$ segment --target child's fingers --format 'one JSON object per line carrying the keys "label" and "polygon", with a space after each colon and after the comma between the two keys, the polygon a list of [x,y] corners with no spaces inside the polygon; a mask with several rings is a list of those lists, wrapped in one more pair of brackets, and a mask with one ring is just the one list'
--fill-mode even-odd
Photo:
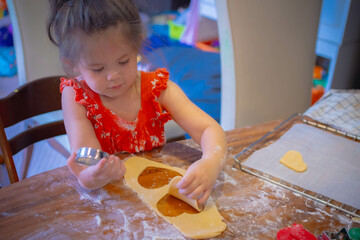
{"label": "child's fingers", "polygon": [[178,188],[181,189],[185,189],[189,187],[194,181],[196,176],[193,174],[188,174],[188,171],[182,179],[181,179],[177,185]]}
{"label": "child's fingers", "polygon": [[193,181],[184,188],[180,188],[179,191],[181,194],[186,195],[188,196],[198,188],[201,184],[199,182],[194,179],[194,181]]}
{"label": "child's fingers", "polygon": [[112,179],[120,180],[123,176],[125,173],[125,166],[123,162],[118,157],[114,155],[110,155],[107,160],[103,168],[103,172],[104,170],[108,176]]}
{"label": "child's fingers", "polygon": [[109,162],[107,162],[113,165],[119,161],[121,160],[116,156],[114,155],[110,155],[108,158]]}
{"label": "child's fingers", "polygon": [[124,162],[117,157],[114,157],[113,164],[113,171],[115,178],[115,179],[120,180],[124,175],[126,171],[125,167]]}
{"label": "child's fingers", "polygon": [[199,203],[197,204],[204,205],[207,200],[209,197],[211,193],[211,190],[207,189],[208,190],[205,190],[202,196],[201,195],[201,199],[200,197],[197,202]]}
{"label": "child's fingers", "polygon": [[203,186],[199,185],[198,187],[188,194],[187,195],[189,198],[196,199],[201,196],[201,195],[204,191],[204,190]]}
{"label": "child's fingers", "polygon": [[75,162],[76,154],[75,152],[72,152],[69,158],[67,159],[67,163],[70,164],[74,162]]}
{"label": "child's fingers", "polygon": [[120,159],[117,157],[113,155],[112,155],[110,156],[109,157],[107,163],[107,167],[109,167],[109,169],[113,171],[113,170],[121,168],[120,167]]}
{"label": "child's fingers", "polygon": [[124,162],[125,161],[123,161],[119,159],[120,168],[120,172],[123,176],[126,172],[126,168]]}
{"label": "child's fingers", "polygon": [[109,161],[105,158],[101,159],[96,165],[90,167],[93,167],[95,173],[96,172],[100,172],[104,169],[107,164],[107,161]]}
{"label": "child's fingers", "polygon": [[76,176],[78,176],[80,173],[84,168],[78,164],[77,164],[75,160],[76,156],[76,154],[74,151],[67,160],[67,165],[70,171]]}

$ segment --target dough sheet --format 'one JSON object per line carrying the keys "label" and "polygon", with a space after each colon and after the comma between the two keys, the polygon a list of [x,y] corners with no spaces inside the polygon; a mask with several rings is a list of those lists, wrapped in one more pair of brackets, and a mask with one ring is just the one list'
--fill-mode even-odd
{"label": "dough sheet", "polygon": [[169,193],[169,185],[164,186],[157,189],[147,189],[141,186],[138,181],[138,177],[146,167],[152,166],[150,167],[166,168],[177,172],[183,175],[187,172],[183,169],[172,167],[140,157],[133,157],[126,160],[125,164],[126,168],[126,173],[124,177],[127,185],[132,189],[137,192],[140,198],[154,210],[158,215],[163,217],[172,224],[186,237],[196,239],[211,238],[219,235],[226,229],[226,225],[218,211],[211,197],[207,201],[202,211],[197,214],[192,214],[184,213],[175,217],[170,217],[162,215],[160,211],[156,207],[159,200]]}

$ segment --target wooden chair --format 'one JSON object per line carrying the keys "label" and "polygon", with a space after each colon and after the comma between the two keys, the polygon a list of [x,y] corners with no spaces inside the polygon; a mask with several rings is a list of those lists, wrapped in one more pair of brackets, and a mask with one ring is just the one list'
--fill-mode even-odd
{"label": "wooden chair", "polygon": [[[38,115],[58,110],[61,110],[61,94],[59,88],[60,80],[60,76],[53,76],[51,77],[45,77],[28,82],[17,89],[6,97],[0,99],[0,147],[1,145],[0,160],[1,164],[5,163],[11,184],[12,183],[19,181],[18,175],[13,160],[13,155],[30,146],[29,154],[26,154],[31,157],[25,158],[22,169],[24,178],[31,158],[32,146],[36,142],[58,136],[66,133],[63,120],[59,120],[54,122],[42,124],[35,122],[34,126],[30,128],[27,128],[22,132],[8,140],[4,129],[25,120],[27,120]],[[63,155],[69,155],[66,151]]]}

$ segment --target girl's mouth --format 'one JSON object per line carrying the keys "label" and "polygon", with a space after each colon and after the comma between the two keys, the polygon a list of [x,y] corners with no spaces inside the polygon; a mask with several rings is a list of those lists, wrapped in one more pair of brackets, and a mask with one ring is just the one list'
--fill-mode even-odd
{"label": "girl's mouth", "polygon": [[112,90],[120,88],[123,84],[116,84],[118,85],[111,86],[110,89],[114,89]]}

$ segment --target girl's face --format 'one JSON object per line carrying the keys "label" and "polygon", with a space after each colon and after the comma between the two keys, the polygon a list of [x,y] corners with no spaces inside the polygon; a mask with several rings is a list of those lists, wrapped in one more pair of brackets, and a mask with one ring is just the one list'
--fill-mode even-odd
{"label": "girl's face", "polygon": [[92,35],[86,39],[79,63],[75,66],[75,70],[79,72],[84,78],[86,82],[93,91],[104,97],[115,98],[124,95],[133,85],[136,80],[137,74],[137,52],[121,30],[121,26],[119,25],[116,27],[112,27],[104,31]]}

